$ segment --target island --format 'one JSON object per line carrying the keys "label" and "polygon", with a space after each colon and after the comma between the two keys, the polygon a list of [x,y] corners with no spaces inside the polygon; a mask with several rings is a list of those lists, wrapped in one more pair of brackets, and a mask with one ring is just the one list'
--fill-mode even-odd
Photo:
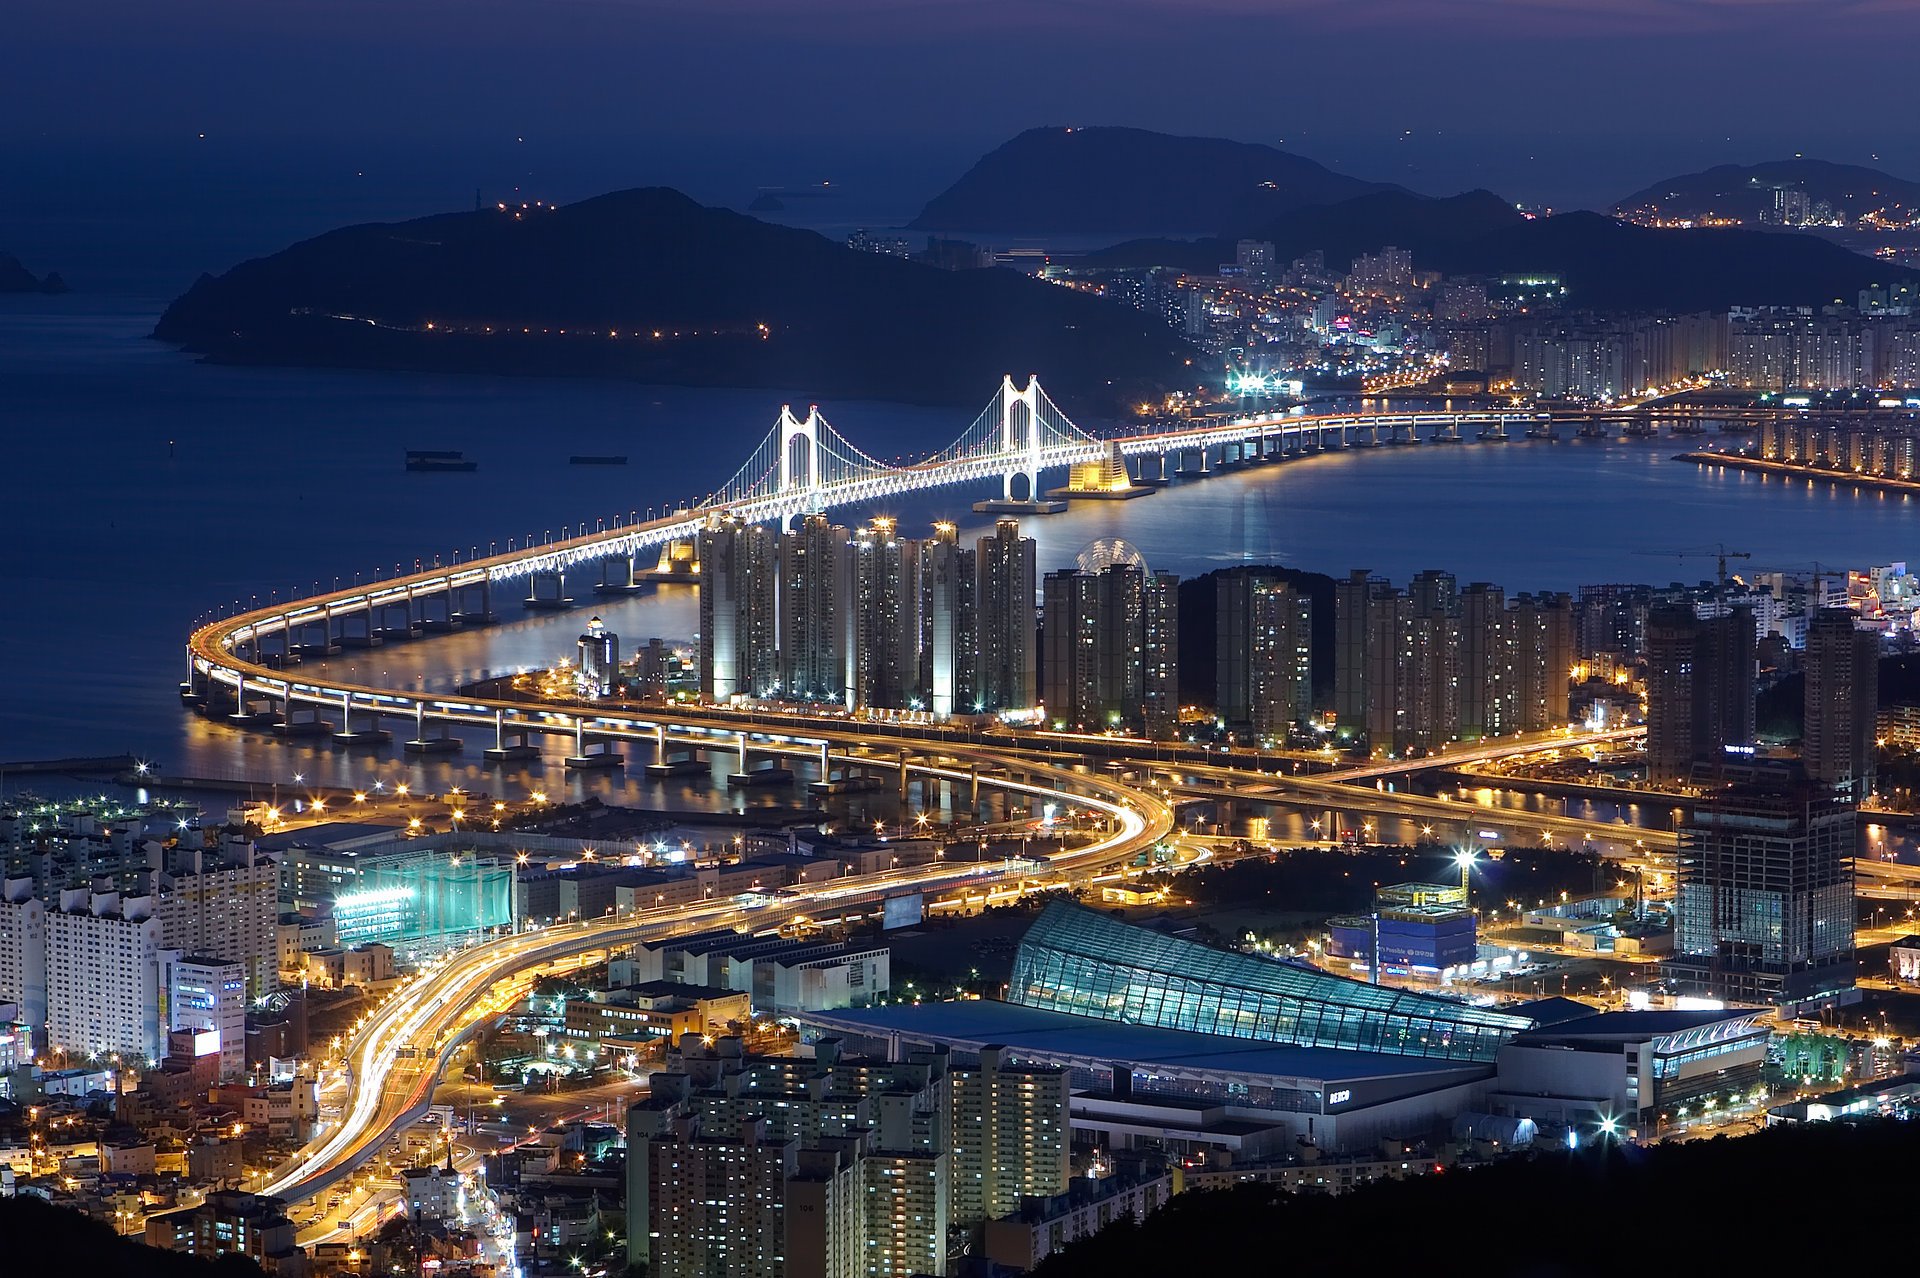
{"label": "island", "polygon": [[0,294],[61,294],[69,291],[69,287],[58,272],[50,272],[44,276],[37,276],[27,269],[19,259],[6,253],[0,253]]}
{"label": "island", "polygon": [[554,375],[605,375],[669,384],[795,388],[840,397],[977,406],[1006,373],[1039,372],[1056,395],[1093,415],[1196,381],[1198,355],[1156,317],[1008,269],[944,270],[930,264],[846,248],[814,234],[697,203],[672,189],[643,187],[563,206],[503,207],[337,230],[200,280],[166,309],[152,335],[220,362]]}

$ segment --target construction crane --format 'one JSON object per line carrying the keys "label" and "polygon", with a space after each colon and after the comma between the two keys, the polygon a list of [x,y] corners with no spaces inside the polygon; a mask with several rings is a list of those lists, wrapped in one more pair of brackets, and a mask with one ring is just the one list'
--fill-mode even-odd
{"label": "construction crane", "polygon": [[1634,552],[1641,555],[1676,558],[1683,561],[1690,557],[1715,556],[1718,582],[1722,587],[1728,582],[1728,560],[1733,559],[1752,559],[1751,552],[1729,550],[1722,542],[1710,546],[1663,550],[1649,550]]}

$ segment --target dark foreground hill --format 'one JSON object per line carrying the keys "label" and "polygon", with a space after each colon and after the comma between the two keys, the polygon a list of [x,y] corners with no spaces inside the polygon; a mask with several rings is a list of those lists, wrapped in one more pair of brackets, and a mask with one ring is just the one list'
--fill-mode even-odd
{"label": "dark foreground hill", "polygon": [[1106,1278],[1118,1274],[1286,1274],[1295,1272],[1488,1278],[1609,1278],[1650,1267],[1667,1274],[1794,1273],[1877,1266],[1904,1258],[1909,1248],[1897,1198],[1920,1152],[1920,1128],[1901,1121],[1772,1129],[1753,1136],[1639,1148],[1611,1144],[1370,1186],[1341,1196],[1289,1195],[1261,1186],[1180,1195],[1141,1222],[1124,1221],[1040,1264],[1033,1278]]}
{"label": "dark foreground hill", "polygon": [[340,229],[199,281],[165,311],[153,335],[222,361],[545,374],[615,375],[662,383],[792,387],[838,396],[965,404],[982,402],[1004,373],[1039,372],[1053,391],[1089,411],[1190,382],[1192,351],[1148,316],[1006,270],[945,271],[903,259],[849,250],[817,235],[698,205],[677,191],[652,187],[615,193],[559,208],[480,211]]}
{"label": "dark foreground hill", "polygon": [[1185,233],[1246,228],[1293,208],[1334,202],[1389,187],[1340,174],[1310,160],[1269,147],[1217,138],[1181,137],[1138,129],[1110,127],[1052,127],[1027,130],[983,157],[953,185],[929,202],[911,226],[925,231],[1010,230],[1046,234]]}
{"label": "dark foreground hill", "polygon": [[261,1278],[262,1268],[244,1256],[232,1255],[212,1261],[149,1247],[137,1239],[117,1236],[109,1226],[27,1194],[0,1200],[0,1248],[5,1251],[0,1270],[20,1278],[51,1278],[60,1274],[76,1278]]}

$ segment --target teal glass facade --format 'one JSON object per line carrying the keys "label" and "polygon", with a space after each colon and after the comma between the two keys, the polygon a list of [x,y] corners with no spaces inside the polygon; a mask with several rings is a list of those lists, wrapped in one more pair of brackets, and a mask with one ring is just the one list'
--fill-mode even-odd
{"label": "teal glass facade", "polygon": [[1507,1039],[1534,1026],[1529,1018],[1374,985],[1290,964],[1217,949],[1136,927],[1080,906],[1056,901],[1027,932],[1017,951],[1007,1002],[1113,1021],[1312,1048],[1333,1048],[1465,1061],[1491,1061]]}

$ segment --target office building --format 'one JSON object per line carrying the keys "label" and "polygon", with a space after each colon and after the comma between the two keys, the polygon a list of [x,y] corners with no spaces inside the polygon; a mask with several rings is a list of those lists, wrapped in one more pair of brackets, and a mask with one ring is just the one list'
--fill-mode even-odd
{"label": "office building", "polygon": [[977,657],[977,708],[989,712],[1032,708],[1039,700],[1036,676],[1036,552],[1034,539],[1020,537],[1017,520],[999,519],[992,534],[978,539],[976,552],[977,584],[975,595],[978,622]]}
{"label": "office building", "polygon": [[817,513],[805,516],[799,527],[780,536],[778,552],[779,695],[786,699],[846,704],[850,696],[849,668],[854,612],[850,573],[852,561],[847,530]]}
{"label": "office building", "polygon": [[578,664],[578,685],[583,695],[592,698],[609,696],[614,690],[619,670],[619,651],[618,636],[607,630],[602,619],[596,616],[590,619],[586,632],[577,638]]}
{"label": "office building", "polygon": [[160,923],[162,948],[241,963],[245,967],[248,999],[264,999],[278,985],[280,869],[276,859],[244,840],[228,840],[216,849],[183,844],[167,850],[163,872],[156,876],[154,914]]}
{"label": "office building", "polygon": [[843,648],[847,662],[844,681],[848,703],[853,707],[907,708],[919,700],[921,626],[917,544],[898,535],[895,519],[878,517],[854,534],[850,544],[845,616],[848,628]]}
{"label": "office building", "polygon": [[980,617],[976,602],[979,585],[977,550],[959,545],[955,524],[937,522],[933,536],[919,546],[917,567],[919,629],[917,695],[937,718],[975,712],[980,707],[979,684]]}
{"label": "office building", "polygon": [[47,1023],[48,989],[46,937],[46,906],[34,895],[34,880],[23,877],[0,880],[0,1004],[13,1005],[18,1019],[38,1035]]}
{"label": "office building", "polygon": [[1807,631],[1804,666],[1805,682],[1803,756],[1808,777],[1818,783],[1845,789],[1857,803],[1873,794],[1876,764],[1879,640],[1874,633],[1856,628],[1852,612],[1825,608],[1812,619]]}
{"label": "office building", "polygon": [[1664,971],[1689,991],[1734,1001],[1796,1004],[1851,987],[1854,979],[1854,875],[1857,810],[1844,793],[1813,783],[1793,769],[1773,765],[1750,768],[1734,785],[1716,789],[1680,828],[1675,956]]}
{"label": "office building", "polygon": [[1229,728],[1253,731],[1256,737],[1283,739],[1289,728],[1310,718],[1312,706],[1312,606],[1310,597],[1280,581],[1250,570],[1231,570],[1215,576],[1215,712]]}
{"label": "office building", "polygon": [[219,1060],[218,1076],[222,1082],[239,1078],[246,1070],[246,1012],[248,1004],[245,965],[238,962],[162,949],[159,956],[158,990],[165,999],[163,1020],[166,1030],[195,1034],[197,1047],[205,1043],[199,1036],[209,1034],[215,1035]]}
{"label": "office building", "polygon": [[702,530],[699,537],[700,673],[702,699],[709,702],[768,695],[778,683],[776,593],[777,568],[773,533],[765,527],[728,516],[716,516]]}
{"label": "office building", "polygon": [[1714,768],[1732,755],[1750,754],[1755,732],[1755,629],[1751,610],[1739,606],[1718,617],[1700,618],[1689,604],[1659,604],[1650,610],[1646,627],[1648,762],[1649,779],[1657,784],[1684,784],[1692,778],[1696,764]]}
{"label": "office building", "polygon": [[61,892],[59,907],[46,913],[47,1046],[83,1056],[117,1054],[131,1062],[157,1061],[165,1050],[165,1033],[160,1019],[159,960],[163,945],[162,923],[154,917],[152,897],[124,898],[118,893],[72,889]]}
{"label": "office building", "polygon": [[955,1225],[969,1226],[1017,1212],[1026,1196],[1050,1197],[1065,1192],[1071,1175],[1070,1082],[1067,1072],[1057,1067],[1016,1063],[1005,1048],[989,1048],[979,1053],[977,1066],[953,1068],[951,1078],[953,1160],[950,1217]]}

